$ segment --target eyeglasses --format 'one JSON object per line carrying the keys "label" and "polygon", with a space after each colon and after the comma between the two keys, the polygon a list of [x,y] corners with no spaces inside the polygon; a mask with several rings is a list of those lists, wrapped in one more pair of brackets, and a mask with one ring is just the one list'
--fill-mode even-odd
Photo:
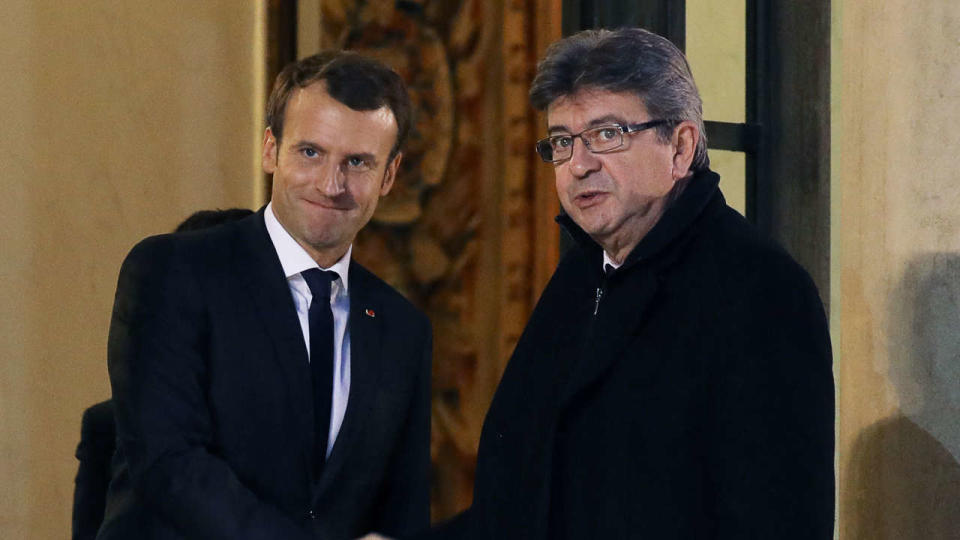
{"label": "eyeglasses", "polygon": [[631,125],[614,124],[604,125],[587,129],[573,135],[555,135],[539,140],[536,144],[536,151],[543,161],[550,163],[558,163],[568,159],[572,156],[574,139],[580,138],[588,150],[593,153],[602,153],[611,151],[623,145],[623,135],[626,134],[639,132],[673,122],[670,120],[660,119]]}

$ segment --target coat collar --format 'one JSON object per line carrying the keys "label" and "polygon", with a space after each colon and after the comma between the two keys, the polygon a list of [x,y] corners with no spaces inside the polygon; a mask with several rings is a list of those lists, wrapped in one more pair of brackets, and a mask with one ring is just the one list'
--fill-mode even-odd
{"label": "coat collar", "polygon": [[[623,272],[640,261],[655,259],[667,253],[680,237],[689,229],[691,224],[702,214],[705,208],[719,198],[719,203],[723,205],[723,198],[718,189],[720,176],[708,169],[694,174],[676,200],[670,205],[661,218],[625,259],[623,265],[616,271]],[[591,261],[596,260],[597,272],[601,271],[602,247],[594,240],[565,213],[556,217],[556,221],[587,254]]]}

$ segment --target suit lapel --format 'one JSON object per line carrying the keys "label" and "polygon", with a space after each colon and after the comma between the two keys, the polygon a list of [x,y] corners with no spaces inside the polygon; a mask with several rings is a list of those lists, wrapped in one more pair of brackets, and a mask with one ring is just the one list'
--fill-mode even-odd
{"label": "suit lapel", "polygon": [[267,232],[262,211],[238,223],[240,229],[235,248],[236,259],[235,263],[244,286],[255,307],[255,313],[268,332],[275,352],[273,360],[277,363],[288,391],[286,392],[300,439],[305,470],[312,470],[311,461],[313,425],[312,389],[307,353],[297,314],[281,264]]}
{"label": "suit lapel", "polygon": [[352,447],[359,439],[366,424],[365,420],[376,399],[379,376],[382,372],[383,355],[381,349],[381,341],[384,319],[391,315],[381,311],[379,300],[373,292],[374,288],[365,269],[351,261],[350,268],[350,306],[348,324],[350,336],[350,366],[351,380],[348,401],[342,424],[321,478],[318,495],[328,489],[343,467]]}

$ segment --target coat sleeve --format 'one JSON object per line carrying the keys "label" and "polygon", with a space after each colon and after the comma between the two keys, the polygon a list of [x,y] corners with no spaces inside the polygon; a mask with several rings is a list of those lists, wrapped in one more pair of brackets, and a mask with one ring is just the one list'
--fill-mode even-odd
{"label": "coat sleeve", "polygon": [[398,441],[385,474],[377,515],[374,521],[374,530],[391,537],[396,537],[424,530],[429,526],[430,516],[430,439],[432,356],[432,338],[429,322],[423,317],[416,348],[412,354],[418,357],[416,383],[403,434]]}
{"label": "coat sleeve", "polygon": [[174,237],[162,236],[144,240],[131,251],[121,269],[111,323],[108,350],[108,362],[117,420],[118,439],[127,459],[134,491],[150,512],[187,538],[224,539],[310,538],[307,533],[276,508],[259,500],[255,494],[242,484],[227,463],[211,452],[215,444],[211,415],[206,400],[208,327],[201,288],[191,266],[181,260]]}
{"label": "coat sleeve", "polygon": [[792,262],[786,270],[771,272],[772,277],[755,280],[728,316],[726,357],[719,362],[710,390],[712,414],[706,427],[709,481],[713,484],[709,490],[716,524],[716,538],[828,539],[833,537],[834,501],[834,392],[831,348],[825,314],[816,289],[808,275]]}

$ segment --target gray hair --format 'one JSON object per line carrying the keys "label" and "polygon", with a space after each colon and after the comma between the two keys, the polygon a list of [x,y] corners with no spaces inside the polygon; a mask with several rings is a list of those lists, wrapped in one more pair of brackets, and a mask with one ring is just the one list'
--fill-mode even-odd
{"label": "gray hair", "polygon": [[558,98],[572,95],[583,89],[595,89],[613,92],[634,92],[640,98],[652,119],[663,119],[675,121],[657,128],[658,138],[667,143],[677,122],[689,121],[697,125],[700,135],[691,166],[693,172],[709,168],[706,136],[702,115],[702,103],[688,63],[682,52],[667,39],[641,28],[624,28],[616,30],[585,30],[549,45],[543,60],[539,62],[529,95],[533,108],[543,111]]}

